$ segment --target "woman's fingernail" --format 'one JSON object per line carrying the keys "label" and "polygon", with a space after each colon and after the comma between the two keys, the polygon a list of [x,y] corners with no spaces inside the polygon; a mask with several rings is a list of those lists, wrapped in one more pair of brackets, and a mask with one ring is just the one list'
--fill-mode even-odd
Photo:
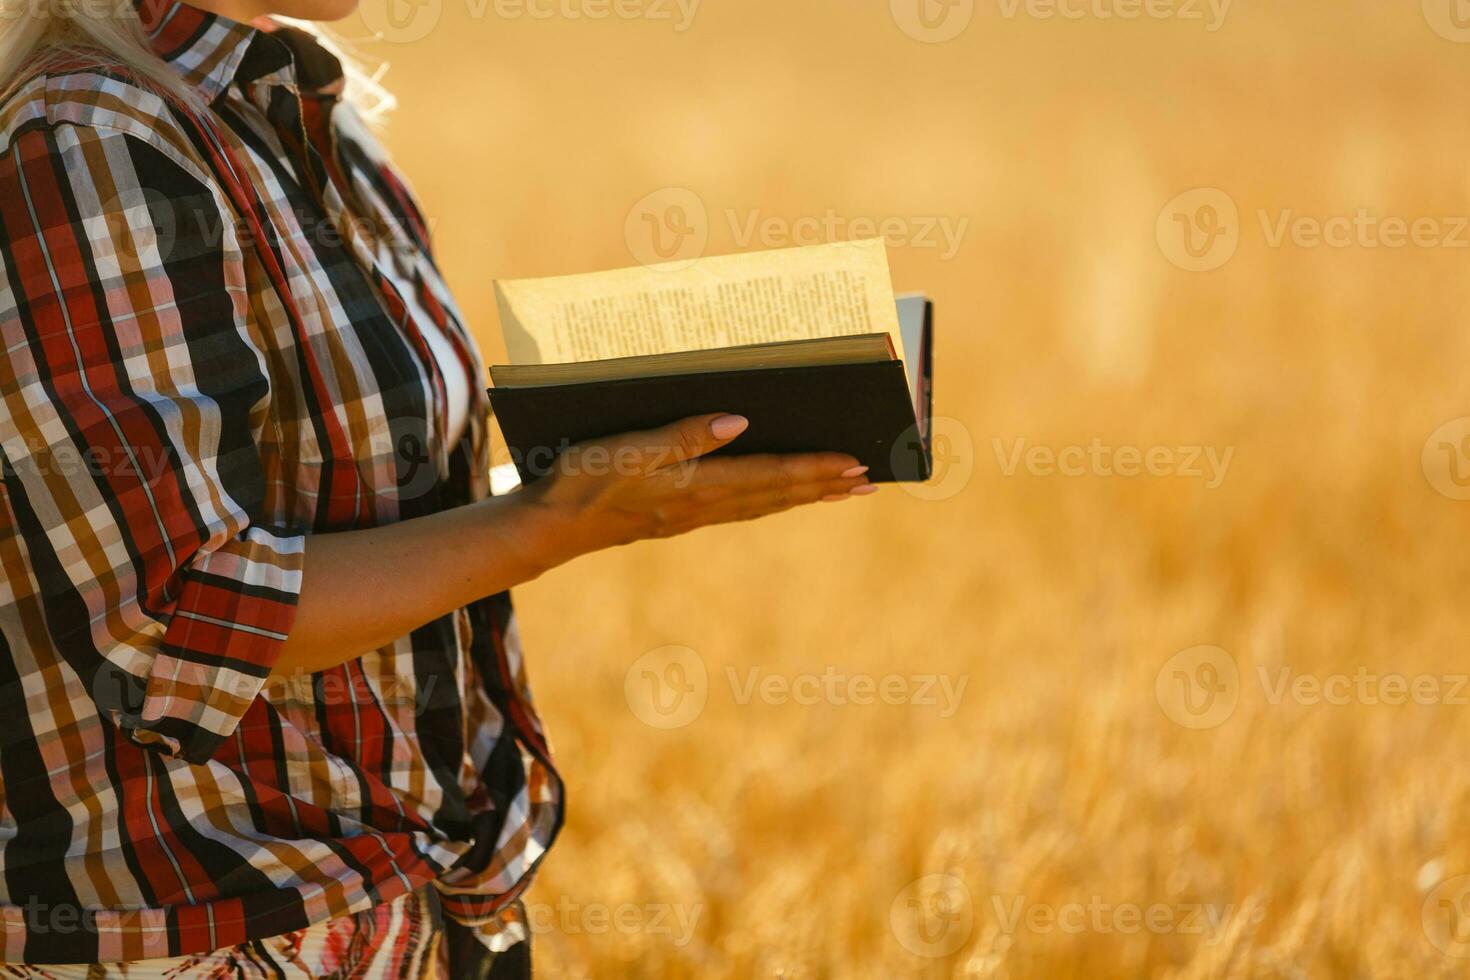
{"label": "woman's fingernail", "polygon": [[718,417],[712,421],[710,426],[712,434],[716,439],[725,440],[732,439],[745,431],[749,424],[748,420],[742,416],[726,414]]}
{"label": "woman's fingernail", "polygon": [[822,498],[822,502],[838,502],[846,500],[850,498],[850,494],[843,493],[841,494],[836,494],[828,495]]}
{"label": "woman's fingernail", "polygon": [[854,478],[863,475],[869,471],[870,467],[866,466],[857,466],[845,471],[841,475],[842,478]]}
{"label": "woman's fingernail", "polygon": [[873,484],[866,484],[855,488],[848,492],[854,496],[863,496],[872,494],[877,492],[879,488]]}

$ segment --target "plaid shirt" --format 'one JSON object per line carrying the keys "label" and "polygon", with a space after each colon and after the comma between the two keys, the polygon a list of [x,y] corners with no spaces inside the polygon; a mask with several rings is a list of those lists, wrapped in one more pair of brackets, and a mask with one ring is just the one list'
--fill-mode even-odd
{"label": "plaid shirt", "polygon": [[[118,68],[54,60],[16,83],[0,108],[0,467],[0,962],[69,963],[177,956],[269,937],[386,902],[434,881],[452,918],[494,932],[515,918],[515,900],[561,824],[561,788],[528,694],[509,597],[479,601],[336,669],[296,679],[271,673],[293,619],[306,535],[386,524],[477,500],[488,493],[487,411],[480,359],[431,256],[424,219],[380,148],[341,96],[341,65],[308,35],[278,24],[250,27],[165,0],[140,10],[155,52],[200,96],[197,114]],[[448,446],[443,378],[419,329],[430,320],[452,340],[475,397],[466,436]]]}

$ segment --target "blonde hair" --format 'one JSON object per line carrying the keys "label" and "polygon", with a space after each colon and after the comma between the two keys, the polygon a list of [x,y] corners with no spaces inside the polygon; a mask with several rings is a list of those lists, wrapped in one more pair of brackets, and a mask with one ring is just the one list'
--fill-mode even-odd
{"label": "blonde hair", "polygon": [[[156,90],[175,96],[193,109],[204,109],[199,96],[153,51],[132,0],[0,0],[0,99],[6,96],[27,73],[57,62],[120,66]],[[380,81],[385,65],[369,74],[345,45],[311,22],[279,17],[278,21],[308,32],[341,61],[346,79],[346,96],[370,124],[379,124],[396,103]]]}

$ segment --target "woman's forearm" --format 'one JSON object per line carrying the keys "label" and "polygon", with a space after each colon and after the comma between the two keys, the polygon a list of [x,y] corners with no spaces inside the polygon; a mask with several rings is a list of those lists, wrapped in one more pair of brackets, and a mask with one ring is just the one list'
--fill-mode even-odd
{"label": "woman's forearm", "polygon": [[529,581],[574,556],[573,536],[559,522],[552,509],[536,505],[529,494],[517,493],[378,528],[308,536],[296,619],[273,672],[279,676],[329,669],[388,643],[433,620],[475,600]]}
{"label": "woman's forearm", "polygon": [[512,494],[379,528],[308,537],[296,619],[274,670],[277,675],[327,670],[400,638],[418,627],[482,597],[525,583],[579,555],[647,538],[668,537],[708,525],[755,518],[819,500],[838,500],[872,491],[855,457],[828,453],[699,460],[739,436],[748,423],[736,415],[694,416],[650,432],[630,433],[572,448],[560,456],[556,473]]}

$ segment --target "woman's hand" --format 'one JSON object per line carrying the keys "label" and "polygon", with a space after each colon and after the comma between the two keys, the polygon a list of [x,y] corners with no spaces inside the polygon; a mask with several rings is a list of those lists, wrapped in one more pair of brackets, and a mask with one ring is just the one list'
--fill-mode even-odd
{"label": "woman's hand", "polygon": [[527,582],[579,555],[645,538],[668,537],[706,525],[750,519],[818,500],[838,500],[873,492],[855,458],[836,453],[699,459],[736,438],[747,426],[746,420],[728,414],[695,417],[652,432],[630,434],[573,447],[557,459],[553,473],[519,492],[377,528],[308,536],[296,618],[273,671],[278,675],[326,670],[403,636],[419,626],[479,598]]}
{"label": "woman's hand", "polygon": [[560,455],[551,473],[525,491],[534,502],[557,515],[554,522],[563,528],[567,558],[644,539],[673,537],[704,526],[757,518],[816,501],[838,501],[877,490],[863,476],[867,471],[852,455],[829,453],[700,458],[732,442],[749,426],[746,419],[732,415],[709,415],[689,418],[660,429],[626,434],[573,447]]}

